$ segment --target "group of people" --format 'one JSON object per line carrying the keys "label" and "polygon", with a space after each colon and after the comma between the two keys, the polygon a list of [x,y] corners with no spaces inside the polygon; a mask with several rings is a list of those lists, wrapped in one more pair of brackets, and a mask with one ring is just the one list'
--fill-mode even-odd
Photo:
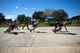
{"label": "group of people", "polygon": [[[31,31],[30,32],[34,31],[36,27],[37,27],[40,22],[40,20],[38,19],[32,19],[32,24],[31,24],[33,28],[34,29],[30,29],[29,26],[28,22],[24,21],[24,24],[22,28],[23,30],[26,25],[27,27],[27,29]],[[5,31],[4,32],[6,33],[10,33],[12,30],[17,29],[18,29],[17,24],[13,22],[12,21],[9,25],[8,29]]]}
{"label": "group of people", "polygon": [[[24,21],[24,24],[22,28],[23,30],[26,25],[27,27],[27,28],[30,32],[34,31],[36,27],[37,27],[40,22],[40,20],[38,19],[33,19],[31,20],[32,22],[31,21],[33,29],[30,29],[29,26],[28,22]],[[66,20],[65,22],[58,22],[54,24],[55,27],[52,31],[55,33],[59,31],[61,31],[62,27],[64,26],[66,31],[68,32],[67,28],[65,27],[69,24]],[[9,33],[16,28],[18,29],[17,25],[15,23],[11,23],[9,26],[9,28],[5,31],[3,32],[7,33],[5,32]]]}
{"label": "group of people", "polygon": [[7,30],[3,32],[7,33],[10,33],[12,30],[17,29],[18,29],[17,24],[13,22],[12,22],[8,24],[10,25],[9,26]]}
{"label": "group of people", "polygon": [[62,28],[63,26],[68,33],[68,31],[66,27],[69,23],[66,21],[64,22],[58,22],[54,24],[55,27],[52,31],[56,33],[57,32],[62,30]]}

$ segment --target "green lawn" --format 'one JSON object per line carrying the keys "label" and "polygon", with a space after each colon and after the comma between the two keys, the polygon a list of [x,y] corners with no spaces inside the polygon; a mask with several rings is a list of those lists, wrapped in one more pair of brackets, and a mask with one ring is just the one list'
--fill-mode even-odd
{"label": "green lawn", "polygon": [[[40,27],[50,27],[48,24],[48,22],[44,22],[42,23],[41,23],[37,26]],[[72,24],[68,25],[69,26],[76,26],[76,22],[74,21],[73,20]],[[2,24],[4,25],[0,25],[0,27],[8,27],[8,25],[6,24]],[[22,24],[20,25],[18,25],[18,27],[22,27],[24,25]]]}
{"label": "green lawn", "polygon": [[4,25],[0,25],[0,27],[8,27],[8,25],[6,24],[2,24]]}
{"label": "green lawn", "polygon": [[71,24],[68,26],[76,26],[76,21],[73,20]]}
{"label": "green lawn", "polygon": [[48,25],[49,27],[48,22],[45,22],[41,23],[37,26],[42,27],[48,27]]}
{"label": "green lawn", "polygon": [[[41,23],[37,26],[42,27],[52,27],[48,25],[48,22],[44,22],[42,23]],[[76,26],[76,22],[73,21],[72,24],[67,25],[69,26]]]}

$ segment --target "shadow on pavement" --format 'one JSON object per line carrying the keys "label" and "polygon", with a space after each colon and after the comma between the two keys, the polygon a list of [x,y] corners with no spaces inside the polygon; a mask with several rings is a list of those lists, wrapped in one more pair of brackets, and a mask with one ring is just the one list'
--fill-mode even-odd
{"label": "shadow on pavement", "polygon": [[79,46],[80,46],[80,42],[76,42]]}
{"label": "shadow on pavement", "polygon": [[48,33],[46,32],[36,31],[38,32],[36,33]]}
{"label": "shadow on pavement", "polygon": [[73,33],[67,32],[60,32],[55,34],[60,34],[71,35],[77,35],[77,33]]}
{"label": "shadow on pavement", "polygon": [[12,32],[8,33],[11,34],[18,35],[18,33],[26,33],[24,32]]}

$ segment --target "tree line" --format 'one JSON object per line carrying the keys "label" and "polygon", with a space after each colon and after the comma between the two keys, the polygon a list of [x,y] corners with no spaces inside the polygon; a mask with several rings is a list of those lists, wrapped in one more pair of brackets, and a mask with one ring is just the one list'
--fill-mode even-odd
{"label": "tree line", "polygon": [[[25,20],[30,22],[32,18],[33,19],[40,19],[42,23],[43,22],[44,22],[46,18],[47,17],[49,16],[54,18],[52,19],[56,22],[61,22],[66,20],[69,19],[69,14],[68,16],[67,12],[62,9],[57,10],[51,9],[46,9],[43,11],[35,11],[32,15],[32,17],[27,16],[24,14],[18,15],[16,19],[14,20],[20,22],[21,23],[25,22],[23,21]],[[6,19],[4,14],[0,12],[0,24],[2,24],[6,23],[6,20],[8,19]],[[11,20],[12,19],[8,20],[11,21]],[[48,19],[49,19],[50,18],[48,18]]]}

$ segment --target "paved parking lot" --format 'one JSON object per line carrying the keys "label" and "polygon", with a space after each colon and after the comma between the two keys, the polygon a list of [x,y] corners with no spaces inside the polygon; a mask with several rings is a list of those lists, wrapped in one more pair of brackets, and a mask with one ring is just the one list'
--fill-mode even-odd
{"label": "paved parking lot", "polygon": [[[80,27],[68,27],[68,31],[73,34],[70,34],[66,32],[65,31],[63,27],[62,31],[55,34],[56,33],[52,32],[52,29],[55,27],[38,27],[35,31],[31,32],[25,28],[23,31],[20,27],[19,29],[21,30],[15,30],[11,32],[16,32],[19,34],[17,35],[4,33],[4,31],[8,28],[0,28],[0,53],[80,53]],[[40,31],[39,32],[39,33],[36,32]],[[76,35],[71,35],[74,34]]]}

